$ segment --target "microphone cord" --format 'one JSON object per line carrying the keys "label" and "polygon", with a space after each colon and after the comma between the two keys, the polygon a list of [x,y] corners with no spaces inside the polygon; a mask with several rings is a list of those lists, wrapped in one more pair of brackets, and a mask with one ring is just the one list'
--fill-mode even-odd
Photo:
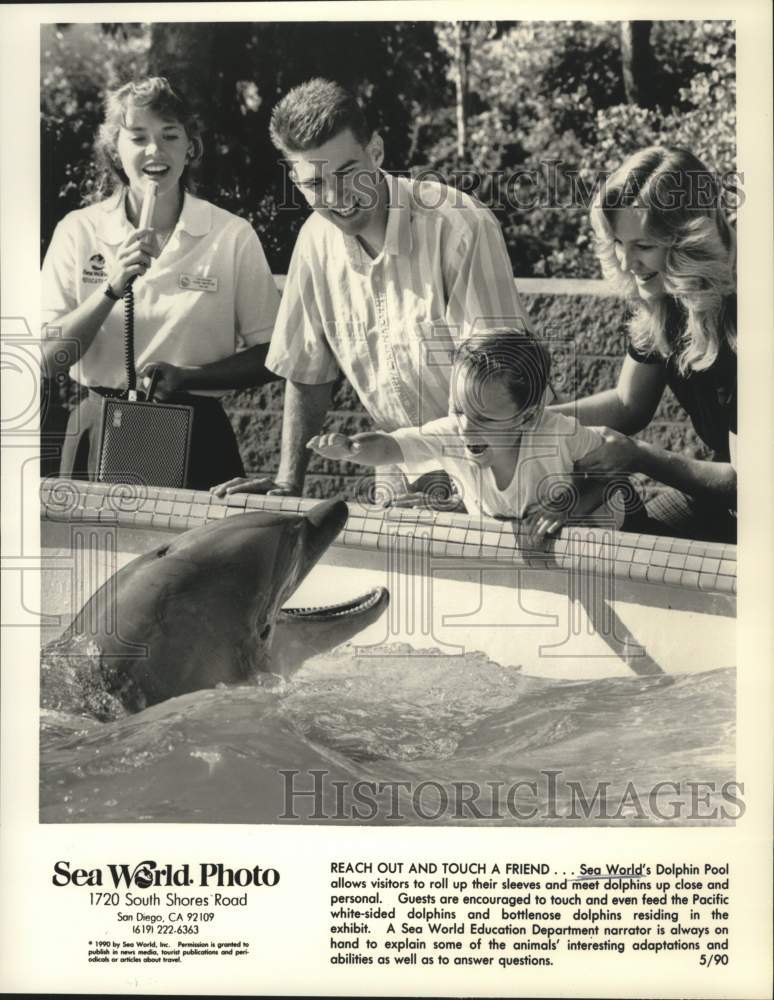
{"label": "microphone cord", "polygon": [[124,355],[127,380],[127,389],[130,393],[136,391],[136,373],[134,353],[134,299],[132,286],[135,279],[134,276],[128,283],[123,296],[124,304]]}

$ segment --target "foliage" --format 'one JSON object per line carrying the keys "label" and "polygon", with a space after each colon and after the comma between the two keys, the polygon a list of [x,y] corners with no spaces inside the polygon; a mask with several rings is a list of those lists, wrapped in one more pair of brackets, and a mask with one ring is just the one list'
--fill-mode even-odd
{"label": "foliage", "polygon": [[102,111],[102,96],[105,90],[144,72],[149,39],[148,30],[139,25],[122,25],[112,29],[97,25],[79,24],[75,25],[42,25],[41,30],[41,139],[42,161],[42,234],[46,245],[56,223],[67,211],[79,207],[89,190],[94,177],[92,146]]}
{"label": "foliage", "polygon": [[[582,277],[599,275],[590,249],[587,203],[601,176],[619,165],[628,154],[651,143],[688,146],[717,173],[732,172],[735,164],[735,40],[729,22],[655,22],[651,34],[652,55],[658,71],[647,81],[652,91],[646,108],[625,104],[618,22],[519,22],[499,25],[471,46],[469,73],[471,89],[486,97],[485,106],[470,115],[469,153],[464,164],[457,161],[450,114],[436,121],[435,135],[428,128],[427,164],[452,176],[475,167],[481,179],[476,194],[496,211],[503,227],[515,273]],[[493,190],[512,190],[508,180],[520,175],[528,179],[533,198],[492,198]],[[442,50],[451,51],[448,25],[437,26]]]}
{"label": "foliage", "polygon": [[633,151],[652,142],[688,146],[716,172],[735,170],[735,40],[730,22],[653,22],[649,43],[656,69],[648,80],[648,108],[625,104],[618,22],[494,22],[465,22],[469,90],[466,152],[461,161],[457,155],[455,101],[455,39],[451,24],[427,22],[221,22],[212,24],[64,25],[42,29],[43,246],[47,244],[56,221],[79,204],[92,178],[91,143],[99,120],[101,91],[149,69],[176,78],[201,109],[207,129],[200,193],[226,208],[248,217],[261,237],[273,270],[286,270],[295,237],[306,213],[267,137],[270,112],[279,97],[291,87],[315,75],[328,76],[351,88],[366,102],[385,141],[388,170],[436,170],[492,206],[502,224],[516,274],[597,275],[596,264],[590,251],[586,203],[597,179]]}

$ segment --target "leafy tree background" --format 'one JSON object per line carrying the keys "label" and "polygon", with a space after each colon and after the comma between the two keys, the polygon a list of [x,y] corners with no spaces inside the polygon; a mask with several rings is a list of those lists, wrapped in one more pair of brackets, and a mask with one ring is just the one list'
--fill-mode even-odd
{"label": "leafy tree background", "polygon": [[687,146],[719,174],[735,171],[735,44],[733,23],[720,21],[634,22],[639,55],[626,82],[622,34],[627,22],[464,22],[460,25],[427,22],[120,24],[43,26],[42,39],[42,252],[59,218],[85,201],[94,183],[92,144],[100,119],[103,90],[149,72],[165,75],[182,88],[197,106],[206,128],[206,154],[198,184],[201,195],[250,219],[260,236],[273,271],[285,273],[296,234],[306,215],[267,136],[271,108],[290,87],[317,74],[335,79],[359,94],[385,139],[388,169],[416,173],[433,169],[490,205],[500,217],[516,275],[599,276],[590,245],[586,208],[577,194],[639,147],[656,142]]}

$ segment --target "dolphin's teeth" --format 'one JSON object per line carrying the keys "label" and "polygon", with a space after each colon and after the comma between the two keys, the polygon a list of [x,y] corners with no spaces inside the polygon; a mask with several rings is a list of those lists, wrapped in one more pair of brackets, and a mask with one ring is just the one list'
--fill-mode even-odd
{"label": "dolphin's teeth", "polygon": [[368,611],[378,603],[386,592],[385,588],[378,587],[353,600],[334,605],[314,607],[292,608],[284,608],[280,613],[284,618],[309,620],[327,620],[344,617]]}

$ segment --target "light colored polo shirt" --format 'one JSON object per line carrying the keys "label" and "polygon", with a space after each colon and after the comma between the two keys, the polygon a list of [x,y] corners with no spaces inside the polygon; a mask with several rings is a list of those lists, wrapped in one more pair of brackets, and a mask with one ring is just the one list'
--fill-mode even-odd
{"label": "light colored polo shirt", "polygon": [[575,461],[602,444],[602,437],[596,429],[583,426],[576,419],[545,409],[537,424],[523,434],[513,479],[504,491],[498,489],[491,468],[482,468],[466,456],[464,444],[461,440],[456,419],[451,415],[417,428],[401,428],[390,434],[398,444],[406,463],[433,469],[440,464],[449,474],[469,512],[491,516],[522,517],[539,496],[549,498],[558,485],[570,483]]}
{"label": "light colored polo shirt", "polygon": [[456,343],[473,331],[526,323],[526,315],[514,285],[512,270],[499,224],[491,212],[467,195],[432,181],[418,182],[385,174],[390,195],[385,241],[381,253],[373,260],[355,237],[345,235],[335,225],[315,213],[306,221],[296,242],[266,366],[287,379],[307,384],[320,384],[334,380],[341,369],[377,426],[386,430],[419,425],[447,414],[450,362]]}
{"label": "light colored polo shirt", "polygon": [[[135,361],[138,370],[149,361],[163,361],[177,365],[202,365],[229,357],[238,350],[269,341],[280,300],[258,237],[247,221],[187,193],[175,231],[147,273],[133,282]],[[123,195],[70,213],[57,225],[42,268],[42,323],[55,327],[57,319],[72,311],[102,284],[113,267],[116,251],[133,229],[125,214]],[[125,387],[123,303],[117,302],[81,360],[71,368],[71,376],[81,384],[114,388]],[[202,395],[220,395],[220,392],[198,390]]]}

